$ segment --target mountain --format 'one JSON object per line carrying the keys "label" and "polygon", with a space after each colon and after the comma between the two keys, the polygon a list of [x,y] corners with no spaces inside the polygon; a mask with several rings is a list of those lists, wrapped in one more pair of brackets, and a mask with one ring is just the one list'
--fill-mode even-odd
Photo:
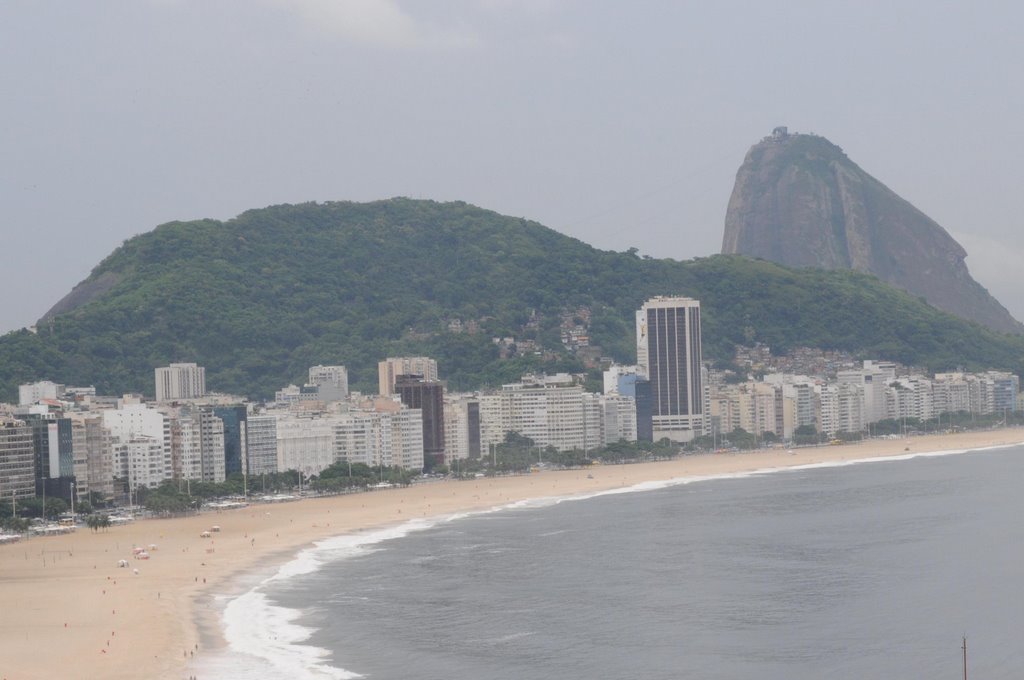
{"label": "mountain", "polygon": [[762,258],[790,266],[854,270],[869,273],[948,312],[1003,332],[1024,333],[1024,326],[970,276],[964,261],[967,252],[939,225],[851,161],[840,148],[819,135],[787,134],[784,128],[780,128],[750,149],[738,172],[726,216],[722,252]]}
{"label": "mountain", "polygon": [[[342,202],[283,205],[248,211],[228,221],[171,222],[127,241],[104,260],[38,324],[38,334],[22,330],[0,337],[0,401],[13,399],[18,383],[44,379],[78,385],[94,384],[101,393],[153,392],[153,368],[173,362],[194,361],[206,367],[209,389],[265,398],[287,383],[304,383],[307,366],[344,363],[356,390],[376,390],[376,362],[390,355],[425,354],[437,358],[442,376],[458,389],[511,382],[530,370],[582,370],[583,364],[560,343],[561,322],[585,321],[602,354],[627,363],[635,360],[634,310],[655,294],[683,294],[701,299],[705,357],[730,362],[736,343],[764,342],[779,352],[798,345],[838,349],[939,369],[956,367],[1024,370],[1024,338],[1005,336],[950,316],[865,274],[841,270],[795,269],[738,256],[717,256],[681,262],[599,250],[531,221],[501,215],[466,204],[396,199],[363,204]],[[512,336],[524,348],[530,340],[538,348],[507,359],[492,339]]]}

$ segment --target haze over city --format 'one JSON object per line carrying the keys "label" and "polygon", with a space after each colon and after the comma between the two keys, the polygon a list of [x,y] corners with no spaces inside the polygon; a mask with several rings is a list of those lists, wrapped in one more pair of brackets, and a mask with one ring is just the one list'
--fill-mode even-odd
{"label": "haze over city", "polygon": [[945,227],[967,249],[970,272],[1020,319],[1024,313],[1013,279],[1024,250],[1017,222],[1016,189],[1024,180],[1019,159],[1024,142],[1016,114],[1024,104],[1016,67],[1024,58],[1017,33],[1024,11],[1016,4],[854,3],[640,3],[461,0],[439,4],[391,0],[144,1],[0,4],[0,81],[7,95],[0,144],[5,154],[0,189],[6,212],[0,282],[11,294],[0,318],[0,332],[31,324],[122,241],[166,221],[231,217],[247,209],[283,202],[378,199],[399,195],[466,202],[543,223],[598,247],[682,259],[718,253],[732,181],[747,149],[776,125],[827,136],[862,167]]}

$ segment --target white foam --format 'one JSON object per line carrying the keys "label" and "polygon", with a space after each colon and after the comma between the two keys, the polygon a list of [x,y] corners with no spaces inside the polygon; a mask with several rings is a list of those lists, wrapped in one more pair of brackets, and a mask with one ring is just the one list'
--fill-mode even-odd
{"label": "white foam", "polygon": [[922,457],[957,455],[972,451],[991,450],[1015,447],[1022,444],[1009,444],[982,448],[910,453],[894,456],[818,462],[792,466],[710,475],[694,475],[647,482],[584,494],[527,499],[489,508],[424,519],[414,519],[392,527],[334,537],[315,543],[313,547],[303,550],[269,577],[244,594],[228,601],[223,612],[224,633],[229,647],[229,654],[206,659],[201,665],[205,677],[231,678],[278,677],[299,680],[345,680],[364,677],[358,673],[330,665],[330,651],[305,643],[315,631],[295,623],[303,612],[274,605],[262,591],[267,584],[318,571],[324,564],[371,552],[375,544],[399,538],[455,520],[512,510],[549,507],[560,503],[628,493],[636,493],[713,480],[742,478],[793,471],[901,461]]}
{"label": "white foam", "polygon": [[402,537],[469,514],[465,513],[444,517],[411,520],[399,525],[371,531],[338,536],[316,542],[313,547],[300,551],[295,557],[243,595],[228,600],[222,614],[225,639],[228,645],[228,654],[214,655],[201,665],[206,676],[222,678],[278,677],[300,680],[344,680],[363,677],[359,673],[330,665],[330,651],[305,643],[315,631],[294,622],[303,615],[301,611],[274,605],[263,591],[264,587],[275,582],[315,572],[325,564],[370,552],[377,543]]}

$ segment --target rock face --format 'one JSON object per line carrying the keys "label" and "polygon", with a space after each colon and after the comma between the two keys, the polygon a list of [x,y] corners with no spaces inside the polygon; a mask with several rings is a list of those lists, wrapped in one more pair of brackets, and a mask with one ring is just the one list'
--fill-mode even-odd
{"label": "rock face", "polygon": [[1003,332],[1024,333],[1024,327],[970,275],[964,261],[966,252],[943,228],[852,162],[839,147],[816,135],[791,134],[777,127],[773,134],[751,148],[739,170],[726,215],[722,253],[757,257],[791,266],[852,269],[871,274],[892,285],[926,299],[933,306]]}

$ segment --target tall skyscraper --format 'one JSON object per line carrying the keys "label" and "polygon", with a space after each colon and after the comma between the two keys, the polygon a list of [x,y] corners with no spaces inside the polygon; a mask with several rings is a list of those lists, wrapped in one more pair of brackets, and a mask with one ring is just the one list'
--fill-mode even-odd
{"label": "tall skyscraper", "polygon": [[170,401],[203,397],[206,393],[205,384],[205,368],[198,366],[194,363],[173,363],[166,367],[155,368],[155,396],[157,401]]}
{"label": "tall skyscraper", "polygon": [[636,315],[638,373],[642,373],[649,380],[653,436],[655,441],[665,438],[675,441],[685,442],[703,434],[705,429],[704,396],[702,373],[700,314],[700,302],[691,298],[659,296],[646,301]]}
{"label": "tall skyscraper", "polygon": [[412,409],[418,409],[422,411],[424,465],[429,469],[445,463],[444,410],[444,387],[442,382],[435,380],[429,380],[419,375],[398,375],[396,379],[394,389],[400,397],[402,403]]}

